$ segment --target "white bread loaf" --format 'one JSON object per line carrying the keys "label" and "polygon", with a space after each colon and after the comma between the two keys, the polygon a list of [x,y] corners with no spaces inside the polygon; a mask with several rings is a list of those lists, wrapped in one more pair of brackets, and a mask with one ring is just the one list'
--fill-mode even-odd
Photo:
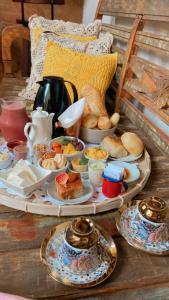
{"label": "white bread loaf", "polygon": [[101,144],[101,148],[106,151],[113,157],[118,158],[127,156],[128,152],[127,151],[124,147],[120,139],[120,138],[115,137],[111,136],[106,136],[103,140]]}
{"label": "white bread loaf", "polygon": [[97,127],[98,120],[97,116],[96,116],[92,114],[87,114],[89,115],[84,116],[82,120],[82,127],[90,129],[92,129],[96,127]]}
{"label": "white bread loaf", "polygon": [[123,145],[128,152],[132,155],[136,156],[140,155],[143,151],[144,147],[144,145],[140,138],[134,133],[130,132],[126,132],[121,136],[121,140],[123,144]]}
{"label": "white bread loaf", "polygon": [[110,119],[112,126],[113,127],[117,125],[120,119],[120,114],[118,113],[114,113],[111,117]]}
{"label": "white bread loaf", "polygon": [[104,116],[103,116],[99,118],[98,121],[98,128],[102,130],[110,129],[111,127],[111,123],[109,118]]}

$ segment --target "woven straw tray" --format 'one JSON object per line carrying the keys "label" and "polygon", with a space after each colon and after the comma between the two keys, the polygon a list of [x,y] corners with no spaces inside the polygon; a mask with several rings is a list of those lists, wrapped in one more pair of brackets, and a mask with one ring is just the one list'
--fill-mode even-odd
{"label": "woven straw tray", "polygon": [[146,149],[142,157],[136,161],[140,170],[141,175],[139,179],[135,182],[129,185],[129,188],[126,192],[119,196],[111,199],[106,199],[103,201],[98,203],[94,201],[90,201],[83,204],[75,205],[63,205],[61,206],[45,200],[45,195],[38,193],[33,194],[30,198],[24,198],[8,193],[7,189],[3,188],[0,188],[0,204],[23,211],[38,214],[44,215],[61,216],[66,216],[85,215],[92,214],[94,215],[99,213],[108,211],[116,208],[120,208],[123,204],[131,200],[135,196],[143,189],[147,182],[151,171],[151,162],[150,157]]}

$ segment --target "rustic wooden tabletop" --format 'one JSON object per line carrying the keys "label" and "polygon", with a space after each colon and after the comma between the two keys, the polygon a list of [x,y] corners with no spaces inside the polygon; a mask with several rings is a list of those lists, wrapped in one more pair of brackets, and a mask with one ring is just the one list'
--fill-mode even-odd
{"label": "rustic wooden tabletop", "polygon": [[[24,296],[33,299],[53,300],[54,299],[73,299],[104,300],[112,299],[116,300],[123,299],[135,299],[139,300],[144,299],[160,299],[165,300],[169,299],[169,257],[159,257],[147,254],[135,249],[128,245],[124,239],[120,237],[115,227],[114,218],[115,212],[105,213],[94,217],[95,221],[102,225],[108,232],[114,236],[118,251],[118,258],[117,265],[114,272],[110,278],[102,284],[94,288],[86,289],[78,289],[65,286],[56,282],[48,276],[45,268],[40,260],[39,251],[42,239],[53,226],[69,219],[35,215],[12,209],[4,206],[0,206],[0,291]],[[156,195],[164,199],[168,200],[169,188],[169,160],[164,157],[150,140],[140,131],[139,134],[142,138],[151,156],[152,164],[152,172],[148,182],[144,190],[134,199],[142,199],[150,195]],[[123,128],[137,132],[136,128],[124,118],[121,127]]]}

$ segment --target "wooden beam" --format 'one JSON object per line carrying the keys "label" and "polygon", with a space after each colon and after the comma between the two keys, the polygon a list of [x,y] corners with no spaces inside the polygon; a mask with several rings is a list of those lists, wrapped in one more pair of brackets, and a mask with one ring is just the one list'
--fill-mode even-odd
{"label": "wooden beam", "polygon": [[130,37],[128,44],[128,47],[126,53],[124,62],[121,73],[121,76],[117,92],[116,99],[116,106],[115,110],[118,111],[119,109],[119,103],[121,95],[122,87],[123,87],[126,75],[127,67],[128,69],[128,64],[130,57],[134,52],[134,48],[133,45],[135,38],[136,33],[138,29],[142,22],[142,17],[140,16],[138,16],[134,23]]}

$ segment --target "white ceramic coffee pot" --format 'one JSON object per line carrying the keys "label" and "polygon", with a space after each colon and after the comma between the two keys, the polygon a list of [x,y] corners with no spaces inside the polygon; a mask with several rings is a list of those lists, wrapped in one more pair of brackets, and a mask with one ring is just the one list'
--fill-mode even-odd
{"label": "white ceramic coffee pot", "polygon": [[52,132],[52,122],[54,114],[55,113],[50,113],[50,114],[47,112],[42,110],[42,107],[36,107],[38,108],[31,113],[32,122],[27,123],[24,128],[24,133],[27,139],[27,144],[29,148],[33,148],[34,145],[42,143],[42,144],[46,144],[51,140]]}

